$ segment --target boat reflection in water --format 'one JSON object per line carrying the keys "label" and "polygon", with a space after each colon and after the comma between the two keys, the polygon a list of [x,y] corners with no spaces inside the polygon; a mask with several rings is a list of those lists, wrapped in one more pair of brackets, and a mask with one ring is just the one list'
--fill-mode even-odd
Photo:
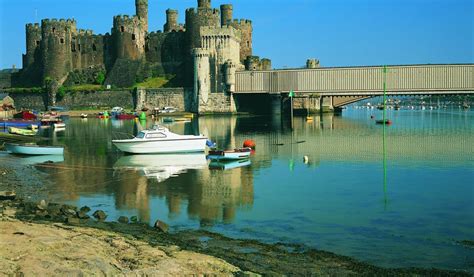
{"label": "boat reflection in water", "polygon": [[39,156],[33,156],[23,157],[18,159],[18,163],[25,165],[30,165],[44,163],[59,163],[64,162],[64,156],[62,155],[43,155]]}
{"label": "boat reflection in water", "polygon": [[209,165],[209,169],[214,170],[229,170],[241,167],[245,167],[250,165],[251,163],[252,162],[248,159],[244,160],[228,161],[211,161]]}
{"label": "boat reflection in water", "polygon": [[144,176],[148,178],[156,178],[158,182],[162,182],[172,177],[175,177],[186,172],[190,169],[201,169],[207,167],[207,161],[204,153],[200,153],[196,154],[167,154],[145,155],[130,155],[121,157],[114,165],[114,170],[130,170],[139,171]]}

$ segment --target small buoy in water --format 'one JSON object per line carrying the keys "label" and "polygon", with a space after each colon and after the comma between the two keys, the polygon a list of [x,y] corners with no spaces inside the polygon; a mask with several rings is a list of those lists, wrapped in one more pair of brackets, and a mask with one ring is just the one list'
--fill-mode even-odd
{"label": "small buoy in water", "polygon": [[243,146],[244,147],[248,147],[252,149],[255,149],[256,145],[254,141],[249,139],[248,139],[244,141]]}
{"label": "small buoy in water", "polygon": [[303,158],[303,160],[304,164],[308,164],[309,162],[309,157],[305,155]]}
{"label": "small buoy in water", "polygon": [[306,121],[313,121],[313,117],[307,116],[306,119]]}
{"label": "small buoy in water", "polygon": [[372,119],[375,117],[372,115],[369,117]]}

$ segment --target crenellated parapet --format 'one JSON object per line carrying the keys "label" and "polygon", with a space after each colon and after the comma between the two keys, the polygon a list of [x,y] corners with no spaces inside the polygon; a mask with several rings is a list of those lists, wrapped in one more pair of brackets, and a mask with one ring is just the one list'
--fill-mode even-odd
{"label": "crenellated parapet", "polygon": [[186,10],[186,31],[188,44],[190,49],[197,48],[201,47],[200,31],[201,27],[218,27],[221,25],[220,18],[220,13],[218,9],[202,8],[195,9],[191,8]]}
{"label": "crenellated parapet", "polygon": [[245,70],[253,71],[262,70],[271,70],[272,65],[271,60],[266,58],[260,59],[260,57],[258,56],[248,56],[245,61]]}
{"label": "crenellated parapet", "polygon": [[205,9],[211,8],[211,0],[198,0],[198,8],[207,8]]}
{"label": "crenellated parapet", "polygon": [[253,50],[253,30],[252,21],[247,19],[233,19],[232,21],[228,21],[228,25],[232,26],[237,29],[240,30],[241,34],[240,59],[242,63],[243,63],[248,56],[252,56]]}

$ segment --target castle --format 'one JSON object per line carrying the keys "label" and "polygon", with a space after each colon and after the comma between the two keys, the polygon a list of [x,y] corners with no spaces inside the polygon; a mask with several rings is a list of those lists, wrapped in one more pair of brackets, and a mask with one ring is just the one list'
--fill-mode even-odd
{"label": "castle", "polygon": [[119,15],[114,17],[110,34],[96,35],[90,30],[78,29],[75,19],[43,19],[40,24],[26,24],[26,52],[23,56],[23,68],[16,76],[17,82],[32,86],[41,86],[46,79],[53,80],[59,84],[67,85],[94,82],[94,77],[100,70],[106,74],[105,84],[120,87],[131,87],[135,82],[143,80],[148,77],[163,76],[174,76],[178,86],[194,87],[194,91],[204,103],[212,93],[232,93],[235,80],[235,70],[259,70],[271,68],[271,61],[252,56],[252,21],[244,19],[240,20],[233,19],[233,6],[229,4],[221,5],[220,10],[211,8],[211,0],[198,0],[198,8],[187,8],[185,16],[185,25],[178,23],[178,10],[166,9],[166,22],[163,27],[163,31],[148,32],[148,0],[135,0],[136,12],[135,16]]}

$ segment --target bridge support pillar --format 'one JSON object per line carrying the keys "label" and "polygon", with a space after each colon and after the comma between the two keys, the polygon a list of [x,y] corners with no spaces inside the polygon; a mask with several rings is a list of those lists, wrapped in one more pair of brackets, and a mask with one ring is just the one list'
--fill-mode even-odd
{"label": "bridge support pillar", "polygon": [[283,112],[283,106],[282,99],[283,101],[281,94],[270,94],[271,104],[270,108],[271,110],[271,114],[273,115],[277,115],[281,116],[281,115]]}
{"label": "bridge support pillar", "polygon": [[334,112],[334,106],[333,97],[331,96],[327,96],[325,97],[321,97],[320,104],[320,111],[321,113],[330,112]]}
{"label": "bridge support pillar", "polygon": [[321,98],[319,95],[313,94],[308,94],[306,95],[300,95],[294,98],[293,101],[294,110],[295,114],[304,115],[311,114],[315,114],[320,112]]}

